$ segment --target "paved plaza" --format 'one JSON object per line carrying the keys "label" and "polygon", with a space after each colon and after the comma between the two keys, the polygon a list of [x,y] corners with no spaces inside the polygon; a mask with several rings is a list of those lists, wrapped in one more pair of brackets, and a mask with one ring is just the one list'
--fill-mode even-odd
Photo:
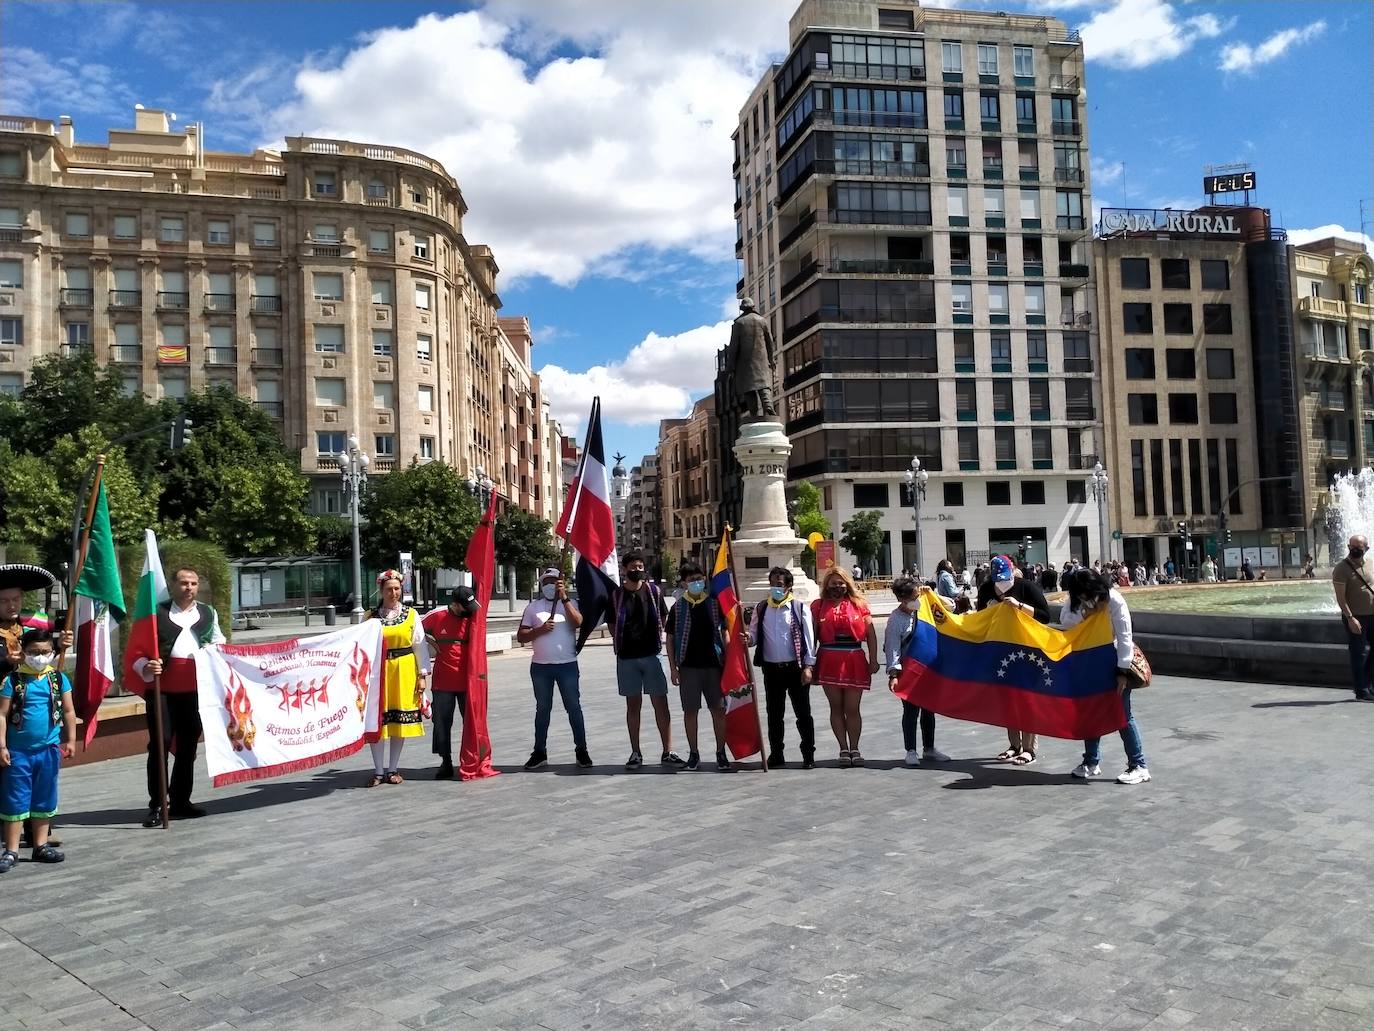
{"label": "paved plaza", "polygon": [[[363,790],[365,756],[287,779],[219,791],[197,790],[212,816],[162,832],[141,829],[143,764],[135,758],[76,768],[63,777],[66,865],[42,869],[25,861],[0,880],[0,1025],[7,1028],[322,1029],[450,1028],[579,1030],[692,1028],[977,1029],[1368,1029],[1374,1025],[1373,766],[1367,752],[1374,707],[1347,701],[1349,692],[1162,678],[1135,701],[1155,782],[1137,788],[1069,780],[1079,752],[1071,742],[1043,741],[1040,764],[1017,770],[988,761],[1006,743],[1002,730],[941,720],[938,744],[957,761],[931,770],[902,767],[898,701],[880,690],[865,701],[867,769],[833,769],[834,741],[820,719],[822,769],[768,772],[626,773],[623,708],[613,689],[610,649],[597,642],[583,654],[583,693],[596,769],[576,771],[566,724],[556,708],[549,770],[520,772],[532,739],[526,655],[494,657],[491,732],[501,777],[478,783],[433,782],[427,744],[408,746],[405,786]],[[1119,741],[1104,741],[1104,775],[1122,769]]]}

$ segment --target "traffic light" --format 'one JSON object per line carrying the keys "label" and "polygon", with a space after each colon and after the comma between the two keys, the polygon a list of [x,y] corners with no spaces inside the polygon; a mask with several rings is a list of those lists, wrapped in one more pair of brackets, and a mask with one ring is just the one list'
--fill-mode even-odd
{"label": "traffic light", "polygon": [[1022,564],[1025,564],[1032,543],[1032,539],[1029,535],[1023,536],[1018,546],[1018,556]]}
{"label": "traffic light", "polygon": [[1186,538],[1188,532],[1186,521],[1181,520],[1177,523],[1179,536]]}
{"label": "traffic light", "polygon": [[172,423],[170,445],[173,451],[183,450],[191,441],[193,436],[193,423],[190,417],[184,412],[177,415]]}
{"label": "traffic light", "polygon": [[1218,528],[1223,531],[1226,531],[1228,526],[1228,513],[1224,508],[1218,512]]}

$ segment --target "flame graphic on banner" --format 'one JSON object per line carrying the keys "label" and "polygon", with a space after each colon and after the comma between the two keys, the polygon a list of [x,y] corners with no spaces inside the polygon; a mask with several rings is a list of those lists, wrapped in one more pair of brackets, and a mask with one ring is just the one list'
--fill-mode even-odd
{"label": "flame graphic on banner", "polygon": [[225,707],[229,715],[227,733],[235,751],[252,750],[256,735],[256,728],[252,716],[252,709],[247,690],[237,676],[231,672],[229,685],[225,695]]}

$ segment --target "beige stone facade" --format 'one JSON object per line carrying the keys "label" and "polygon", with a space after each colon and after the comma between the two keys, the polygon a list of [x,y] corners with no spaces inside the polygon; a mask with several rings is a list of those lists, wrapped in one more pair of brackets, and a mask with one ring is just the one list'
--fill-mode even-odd
{"label": "beige stone facade", "polygon": [[629,492],[626,503],[624,524],[625,535],[617,541],[621,553],[634,549],[640,550],[645,554],[650,570],[661,574],[662,536],[659,506],[660,498],[658,461],[656,454],[648,454],[629,470]]}
{"label": "beige stone facade", "polygon": [[721,447],[714,395],[696,402],[688,418],[661,421],[657,458],[659,477],[659,507],[663,538],[663,554],[679,564],[687,557],[704,564],[708,556],[714,556],[713,543],[720,535],[717,517],[719,503]]}
{"label": "beige stone facade", "polygon": [[[380,474],[415,460],[446,460],[466,475],[483,468],[505,495],[532,509],[559,492],[557,449],[529,370],[528,323],[498,325],[497,265],[489,248],[466,241],[461,223],[467,209],[457,183],[436,160],[401,148],[337,140],[290,137],[283,152],[219,153],[205,151],[203,126],[174,127],[164,112],[138,109],[133,130],[111,130],[107,145],[77,144],[71,122],[0,116],[0,391],[19,391],[34,359],[61,349],[85,348],[121,374],[129,392],[171,398],[220,383],[253,400],[279,423],[283,437],[317,481],[312,504],[317,512],[340,510],[335,455],[354,434]],[[508,390],[524,400],[505,404]]]}

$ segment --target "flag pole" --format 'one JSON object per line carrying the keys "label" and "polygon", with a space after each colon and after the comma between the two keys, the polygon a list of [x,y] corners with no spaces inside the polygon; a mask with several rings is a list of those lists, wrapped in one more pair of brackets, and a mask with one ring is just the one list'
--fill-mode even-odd
{"label": "flag pole", "polygon": [[[161,673],[154,674],[152,697],[154,732],[156,740],[155,750],[162,824],[162,829],[169,829],[169,811],[167,761],[167,753],[163,719],[161,681]],[[152,654],[160,659],[160,646],[158,638],[157,609],[158,601],[155,596],[152,619]]]}
{"label": "flag pole", "polygon": [[[745,632],[744,609],[736,575],[733,548],[733,527],[727,522],[725,526],[725,544],[727,551],[727,565],[736,600],[738,631],[741,635]],[[761,769],[768,773],[767,753],[761,720],[758,692],[756,687],[752,661],[750,661],[746,650],[745,663],[753,698],[760,751]]]}
{"label": "flag pole", "polygon": [[[94,477],[86,506],[85,519],[67,592],[67,607],[62,636],[72,632],[74,624],[76,603],[75,587],[79,582],[83,571],[88,549],[94,514],[103,477],[103,470],[107,455],[101,454],[96,458]],[[59,673],[63,669],[67,650],[65,645],[60,645],[55,665]]]}

